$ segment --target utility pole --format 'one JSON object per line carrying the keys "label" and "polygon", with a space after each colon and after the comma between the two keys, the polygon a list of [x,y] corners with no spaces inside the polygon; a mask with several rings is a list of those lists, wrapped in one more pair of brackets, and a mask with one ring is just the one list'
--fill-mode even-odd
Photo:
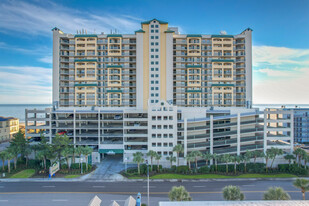
{"label": "utility pole", "polygon": [[146,160],[147,168],[147,200],[148,204],[147,205],[149,206],[150,205],[149,202],[149,165],[148,160]]}

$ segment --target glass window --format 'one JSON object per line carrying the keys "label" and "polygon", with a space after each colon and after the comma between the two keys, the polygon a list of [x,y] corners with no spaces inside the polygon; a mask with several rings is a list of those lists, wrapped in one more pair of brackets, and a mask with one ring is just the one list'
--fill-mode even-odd
{"label": "glass window", "polygon": [[156,120],[156,116],[152,116],[152,120]]}
{"label": "glass window", "polygon": [[152,147],[156,147],[156,143],[152,143]]}
{"label": "glass window", "polygon": [[156,125],[152,125],[152,129],[156,129]]}
{"label": "glass window", "polygon": [[155,25],[155,28],[158,28],[158,25]]}

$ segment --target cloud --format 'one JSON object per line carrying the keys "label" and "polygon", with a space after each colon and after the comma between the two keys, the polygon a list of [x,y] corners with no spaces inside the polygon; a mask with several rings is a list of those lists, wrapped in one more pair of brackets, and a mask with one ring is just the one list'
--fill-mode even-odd
{"label": "cloud", "polygon": [[259,69],[254,72],[265,74],[269,77],[296,77],[300,75],[299,71],[300,70],[295,68],[287,71],[282,71],[274,69],[266,68],[263,69]]}
{"label": "cloud", "polygon": [[309,49],[299,49],[283,47],[267,46],[253,46],[253,66],[270,65],[276,65],[293,64],[297,65],[304,64],[309,65]]}
{"label": "cloud", "polygon": [[45,63],[52,64],[52,56],[47,56],[43,57],[39,59],[37,59],[41,62]]}
{"label": "cloud", "polygon": [[81,11],[65,7],[50,1],[44,1],[44,5],[37,2],[35,4],[31,2],[13,1],[4,0],[0,5],[0,28],[1,28],[0,32],[4,32],[12,31],[30,34],[38,35],[51,36],[51,29],[56,26],[66,33],[75,33],[77,29],[87,29],[89,34],[95,30],[98,32],[108,32],[112,29],[116,29],[123,33],[131,33],[140,27],[140,21],[138,17],[129,16],[126,14],[117,14],[117,15],[106,13],[104,15],[100,16],[85,11]]}
{"label": "cloud", "polygon": [[52,88],[51,86],[52,82],[52,70],[49,68],[38,67],[24,66],[19,67],[17,66],[0,66],[0,103],[14,103],[12,104],[20,103],[46,103],[51,102],[51,98]]}

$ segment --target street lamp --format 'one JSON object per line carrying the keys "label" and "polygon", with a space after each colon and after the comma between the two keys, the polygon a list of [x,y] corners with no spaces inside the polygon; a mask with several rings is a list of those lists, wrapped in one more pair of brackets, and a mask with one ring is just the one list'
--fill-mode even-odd
{"label": "street lamp", "polygon": [[125,162],[125,171],[127,174],[127,164],[128,158],[126,156],[124,160]]}
{"label": "street lamp", "polygon": [[148,160],[146,160],[147,170],[147,200],[148,204],[147,205],[149,206],[150,205],[149,202],[149,165]]}

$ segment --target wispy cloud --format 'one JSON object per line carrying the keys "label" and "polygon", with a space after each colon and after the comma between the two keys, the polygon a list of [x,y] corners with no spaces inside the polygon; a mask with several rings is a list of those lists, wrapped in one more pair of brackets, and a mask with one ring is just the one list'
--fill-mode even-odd
{"label": "wispy cloud", "polygon": [[0,103],[46,103],[51,102],[51,97],[52,89],[51,85],[52,81],[52,71],[50,68],[36,67],[24,66],[20,67],[16,66],[0,66]]}
{"label": "wispy cloud", "polygon": [[309,49],[299,49],[283,47],[265,46],[253,46],[253,66],[270,65],[275,65],[294,64],[298,65],[303,64],[308,64],[309,66]]}
{"label": "wispy cloud", "polygon": [[37,59],[41,62],[45,63],[52,64],[52,56],[47,56]]}
{"label": "wispy cloud", "polygon": [[11,0],[13,1],[4,0],[0,5],[0,28],[1,28],[0,32],[13,31],[37,35],[51,36],[50,30],[54,27],[57,26],[65,32],[75,33],[77,29],[83,28],[88,30],[88,34],[95,30],[97,33],[104,32],[108,32],[112,29],[116,29],[123,33],[131,33],[140,27],[140,19],[126,14],[114,14],[104,13],[104,15],[100,16],[94,14],[86,11],[82,11],[69,8],[63,6],[50,1],[44,1],[44,5],[41,5],[37,2],[33,3],[31,2],[26,2]]}

